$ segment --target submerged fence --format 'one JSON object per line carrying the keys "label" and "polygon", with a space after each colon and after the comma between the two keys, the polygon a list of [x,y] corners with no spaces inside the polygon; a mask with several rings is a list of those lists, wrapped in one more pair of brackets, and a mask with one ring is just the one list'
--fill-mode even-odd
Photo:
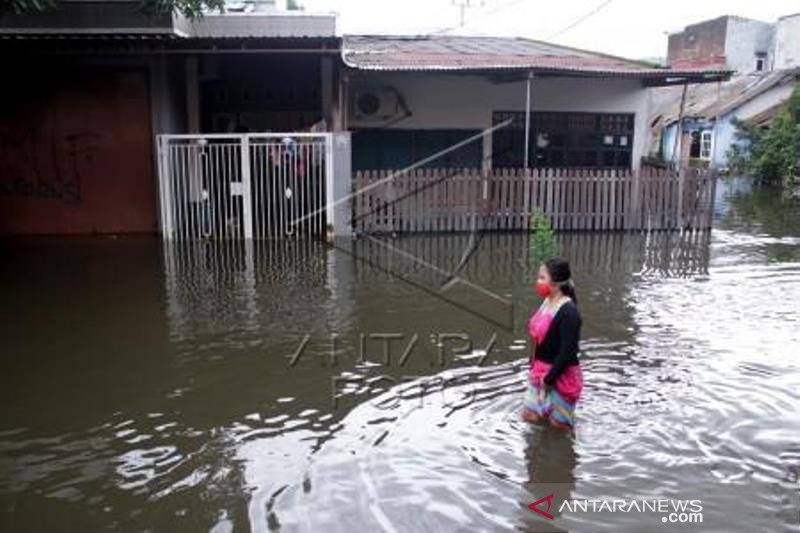
{"label": "submerged fence", "polygon": [[356,233],[451,232],[478,230],[517,231],[529,229],[531,214],[537,211],[543,214],[555,230],[596,230],[705,229],[710,227],[716,178],[712,172],[702,169],[685,169],[680,172],[647,167],[637,172],[608,170],[538,169],[527,170],[503,169],[485,175],[476,170],[417,169],[407,172],[365,171],[354,174],[353,228]]}
{"label": "submerged fence", "polygon": [[626,170],[506,169],[484,174],[476,170],[417,169],[404,172],[380,171],[350,172],[350,143],[347,134],[269,133],[259,134],[159,135],[158,140],[159,201],[163,239],[170,240],[322,238],[335,234],[364,233],[462,232],[474,230],[528,231],[532,214],[541,212],[556,230],[582,230],[703,229],[711,227],[716,176],[708,170],[687,169],[680,172],[646,167],[636,173]]}
{"label": "submerged fence", "polygon": [[158,135],[159,171],[159,189],[162,236],[168,240],[230,239],[270,239],[286,237],[322,237],[326,235],[327,213],[325,207],[328,202],[326,184],[332,180],[332,157],[333,146],[331,134],[291,133],[258,134],[212,134]]}

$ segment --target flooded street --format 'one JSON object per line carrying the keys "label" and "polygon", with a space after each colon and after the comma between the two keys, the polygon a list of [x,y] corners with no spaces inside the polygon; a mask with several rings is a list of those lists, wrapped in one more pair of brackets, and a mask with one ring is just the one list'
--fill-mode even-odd
{"label": "flooded street", "polygon": [[[556,512],[556,522],[545,521],[525,506],[553,491],[558,498],[666,498],[703,500],[703,531],[799,531],[800,519],[800,207],[767,191],[725,195],[711,234],[566,233],[558,236],[561,252],[572,264],[583,317],[582,361],[586,384],[574,436],[518,420],[527,362],[526,321],[538,301],[531,289],[532,272],[526,235],[419,236],[390,239],[365,238],[333,247],[289,242],[245,247],[201,245],[164,248],[157,238],[34,240],[4,244],[0,250],[3,355],[0,363],[0,528],[4,531],[89,530],[225,531],[283,529],[289,531],[483,531],[496,530],[643,531],[662,527],[650,514]],[[449,274],[460,266],[461,281]]]}

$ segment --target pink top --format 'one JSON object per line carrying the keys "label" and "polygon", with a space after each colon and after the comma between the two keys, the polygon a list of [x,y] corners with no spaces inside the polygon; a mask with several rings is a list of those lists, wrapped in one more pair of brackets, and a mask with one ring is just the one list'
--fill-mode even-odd
{"label": "pink top", "polygon": [[554,306],[549,305],[547,300],[543,301],[541,305],[528,321],[528,331],[533,344],[537,345],[542,343],[549,329],[554,317],[560,308],[570,298],[566,297],[562,297]]}

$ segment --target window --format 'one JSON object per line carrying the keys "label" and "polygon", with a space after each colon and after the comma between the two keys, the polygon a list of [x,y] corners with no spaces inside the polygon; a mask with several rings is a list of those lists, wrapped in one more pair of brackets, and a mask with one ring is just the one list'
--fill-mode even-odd
{"label": "window", "polygon": [[704,160],[711,160],[712,144],[712,130],[704,130],[701,132],[700,143],[700,158]]}
{"label": "window", "polygon": [[764,52],[760,52],[756,53],[756,58],[755,71],[760,72],[764,70],[765,69],[765,65],[766,55]]}
{"label": "window", "polygon": [[456,144],[470,138],[475,139],[424,164],[422,168],[460,169],[465,168],[480,169],[482,160],[482,140],[479,130],[436,130],[370,129],[366,128],[354,131],[352,139],[353,170],[395,170],[404,168],[425,158],[446,150]]}
{"label": "window", "polygon": [[[561,112],[532,112],[530,123],[529,154],[529,167],[627,168],[631,166],[634,126],[634,114],[577,113]],[[492,160],[494,168],[523,168],[525,148],[525,112],[493,112],[493,124],[498,125],[511,119],[510,125],[494,130],[492,138]]]}
{"label": "window", "polygon": [[689,157],[695,159],[700,157],[701,145],[701,135],[700,130],[696,130],[689,133],[690,138]]}

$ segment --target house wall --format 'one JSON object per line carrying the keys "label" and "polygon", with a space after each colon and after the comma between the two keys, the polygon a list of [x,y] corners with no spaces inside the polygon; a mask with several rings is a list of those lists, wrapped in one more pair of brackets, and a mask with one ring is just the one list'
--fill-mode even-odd
{"label": "house wall", "polygon": [[788,99],[793,89],[793,85],[786,84],[774,87],[750,100],[732,112],[721,117],[715,133],[715,145],[713,161],[713,165],[719,167],[727,167],[727,152],[735,141],[736,129],[733,124],[734,119],[746,120]]}
{"label": "house wall", "polygon": [[144,66],[88,66],[73,59],[64,63],[37,61],[35,68],[20,63],[13,68],[16,76],[0,87],[0,234],[57,234],[155,232],[157,225],[148,69]]}
{"label": "house wall", "polygon": [[[358,77],[352,77],[349,83],[350,102],[347,123],[348,129],[369,128],[416,129],[448,129],[483,130],[492,126],[492,112],[497,111],[525,111],[526,81],[493,83],[487,77],[474,75],[401,73],[359,73]],[[650,140],[649,115],[650,91],[638,80],[614,78],[598,79],[550,77],[533,79],[531,95],[531,111],[595,112],[600,113],[634,113],[635,121],[632,160],[637,168]],[[354,118],[352,100],[361,90],[387,88],[395,89],[401,96],[411,115],[400,120],[391,119],[385,122],[359,121]],[[484,156],[491,152],[491,146],[485,146]],[[486,136],[486,143],[490,145],[490,136]]]}
{"label": "house wall", "polygon": [[725,43],[725,56],[728,67],[744,74],[756,71],[756,53],[765,53],[763,71],[769,70],[772,63],[772,41],[774,30],[774,25],[769,23],[737,17],[728,17],[728,22]]}
{"label": "house wall", "polygon": [[733,124],[734,114],[729,114],[720,118],[718,123],[714,129],[714,141],[711,165],[717,168],[723,168],[727,166],[727,154],[733,144],[736,140],[736,129]]}
{"label": "house wall", "polygon": [[800,66],[800,13],[780,18],[776,23],[775,42],[775,59],[774,61],[775,69],[782,69]]}
{"label": "house wall", "polygon": [[677,132],[677,122],[672,123],[663,127],[661,131],[660,155],[663,160],[673,162],[677,159],[677,154],[675,154],[675,139]]}

